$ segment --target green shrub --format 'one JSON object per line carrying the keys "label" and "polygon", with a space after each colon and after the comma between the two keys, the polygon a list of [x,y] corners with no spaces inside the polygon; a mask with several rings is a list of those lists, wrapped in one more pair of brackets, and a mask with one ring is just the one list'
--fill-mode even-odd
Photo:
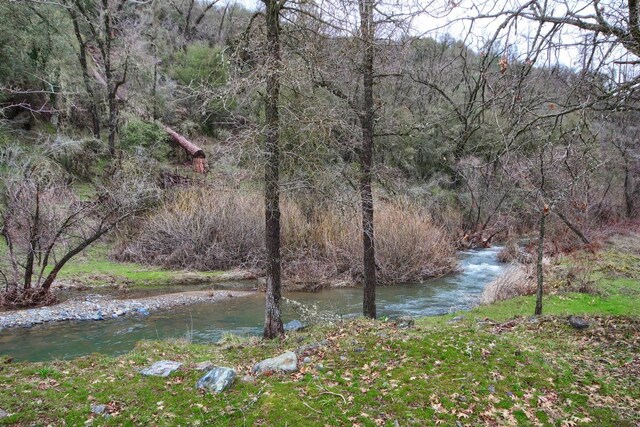
{"label": "green shrub", "polygon": [[93,168],[98,158],[101,148],[101,142],[94,139],[75,140],[63,137],[57,137],[49,149],[51,158],[60,165],[68,173],[72,176],[85,180],[90,180],[93,176]]}
{"label": "green shrub", "polygon": [[229,78],[228,63],[222,50],[218,48],[212,48],[203,43],[197,43],[189,46],[186,51],[177,56],[176,61],[177,65],[173,68],[173,76],[191,96],[187,100],[188,104],[184,105],[190,113],[191,119],[198,122],[205,133],[211,135],[215,135],[216,125],[227,113],[227,108],[233,108],[233,104],[229,104],[229,100],[223,101],[215,94],[218,89],[226,84]]}
{"label": "green shrub", "polygon": [[137,119],[132,119],[127,122],[122,132],[121,141],[122,148],[129,151],[136,151],[139,147],[148,150],[151,156],[157,159],[166,158],[170,151],[170,145],[167,143],[168,137],[166,133],[158,124]]}

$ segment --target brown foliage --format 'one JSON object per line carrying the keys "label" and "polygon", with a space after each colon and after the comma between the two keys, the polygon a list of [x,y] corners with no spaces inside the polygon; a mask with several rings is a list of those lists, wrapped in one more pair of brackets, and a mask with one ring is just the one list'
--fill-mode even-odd
{"label": "brown foliage", "polygon": [[536,288],[536,284],[533,276],[533,272],[531,268],[518,264],[513,264],[507,268],[503,274],[486,286],[481,297],[481,304],[490,304],[494,302],[510,299],[519,296],[535,294]]}
{"label": "brown foliage", "polygon": [[[116,256],[120,259],[179,268],[206,270],[225,269],[237,267],[260,268],[264,267],[264,215],[262,199],[258,193],[205,189],[189,189],[174,194],[162,208],[145,221],[138,233]],[[294,201],[288,198],[282,201],[282,254],[285,276],[289,281],[315,287],[339,280],[362,280],[362,246],[360,241],[361,225],[357,210],[336,206],[319,207],[310,213],[303,209]],[[435,224],[425,210],[408,203],[379,202],[375,217],[377,250],[376,260],[379,282],[386,284],[418,281],[450,272],[455,266],[455,250],[443,228]]]}

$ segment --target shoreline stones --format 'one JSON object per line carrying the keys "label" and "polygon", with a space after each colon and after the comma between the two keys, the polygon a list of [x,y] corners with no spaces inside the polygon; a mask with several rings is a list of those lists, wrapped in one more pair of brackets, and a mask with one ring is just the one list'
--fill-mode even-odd
{"label": "shoreline stones", "polygon": [[214,302],[231,297],[248,295],[252,292],[240,291],[214,291],[210,290],[173,293],[138,299],[115,299],[111,296],[92,294],[71,299],[57,305],[46,307],[6,311],[0,312],[0,330],[21,327],[27,328],[48,322],[71,321],[100,321],[127,315],[149,316],[153,310],[165,309],[181,305]]}
{"label": "shoreline stones", "polygon": [[208,389],[216,393],[220,393],[230,387],[233,383],[236,377],[236,373],[234,369],[226,367],[215,367],[197,381],[196,388],[201,389]]}
{"label": "shoreline stones", "polygon": [[298,369],[298,360],[296,354],[290,350],[276,357],[267,359],[266,359],[254,365],[252,372],[254,374],[265,374],[277,372],[283,372],[287,373],[296,372]]}
{"label": "shoreline stones", "polygon": [[139,371],[142,375],[149,376],[153,376],[166,377],[177,370],[182,366],[182,363],[173,361],[164,360],[153,363],[150,367],[142,369]]}

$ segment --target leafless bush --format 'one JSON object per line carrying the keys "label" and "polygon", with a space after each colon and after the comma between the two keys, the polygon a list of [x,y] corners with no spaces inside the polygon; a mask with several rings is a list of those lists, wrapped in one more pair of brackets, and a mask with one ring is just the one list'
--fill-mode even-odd
{"label": "leafless bush", "polygon": [[58,136],[49,147],[51,153],[51,157],[67,171],[70,175],[84,179],[92,179],[92,167],[97,160],[100,149],[100,141],[94,139],[76,140],[60,136]]}
{"label": "leafless bush", "polygon": [[[159,211],[142,224],[139,234],[117,255],[118,259],[161,265],[173,268],[210,269],[226,269],[235,267],[260,268],[264,260],[263,242],[264,230],[263,202],[260,193],[247,191],[243,192],[206,189],[189,189],[174,194]],[[317,209],[311,216],[304,214],[296,202],[288,198],[282,201],[282,253],[284,273],[289,282],[303,283],[305,287],[319,287],[337,279],[360,280],[362,273],[361,227],[357,210],[330,205]],[[386,284],[418,281],[450,272],[455,266],[454,249],[444,230],[433,222],[425,210],[408,203],[379,202],[376,216],[377,265],[380,282]]]}
{"label": "leafless bush", "polygon": [[133,242],[122,252],[115,255],[119,259],[161,265],[173,268],[189,268],[202,270],[225,269],[233,267],[256,267],[262,258],[263,218],[262,203],[257,194],[240,195],[226,191],[217,191],[193,188],[174,193],[164,205],[143,224],[139,233]]}
{"label": "leafless bush", "polygon": [[0,291],[0,305],[7,307],[18,307],[50,304],[56,300],[49,290],[58,274],[68,261],[113,229],[122,221],[146,209],[157,199],[158,191],[149,176],[145,176],[144,169],[137,169],[131,165],[140,162],[123,160],[121,167],[101,184],[95,187],[91,194],[81,199],[70,185],[70,178],[59,164],[51,160],[50,153],[35,153],[19,158],[13,156],[14,150],[3,150],[0,154],[0,232],[6,252],[5,263],[0,262],[0,279],[4,284],[4,290]]}
{"label": "leafless bush", "polygon": [[535,294],[536,286],[531,269],[521,264],[511,264],[502,275],[490,283],[486,285],[481,297],[481,304],[490,304],[494,302],[510,299],[519,296]]}

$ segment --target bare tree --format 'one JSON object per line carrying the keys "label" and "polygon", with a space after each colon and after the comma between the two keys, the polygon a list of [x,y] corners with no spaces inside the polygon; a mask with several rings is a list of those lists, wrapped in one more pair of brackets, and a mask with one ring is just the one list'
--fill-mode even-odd
{"label": "bare tree", "polygon": [[[82,0],[63,0],[73,22],[74,30],[80,49],[79,57],[86,89],[91,97],[94,92],[89,77],[90,68],[94,70],[93,78],[106,88],[106,93],[108,112],[108,149],[111,154],[115,153],[120,103],[122,99],[119,94],[120,89],[126,82],[129,69],[131,65],[128,49],[122,49],[122,34],[127,26],[125,17],[128,2],[124,0],[101,0],[93,2],[86,2]],[[95,109],[95,99],[93,99],[92,114],[94,121],[93,128],[94,134],[99,133]]]}
{"label": "bare tree", "polygon": [[10,148],[1,153],[3,176],[0,198],[0,232],[8,251],[8,266],[0,265],[0,276],[6,284],[0,298],[2,305],[11,307],[49,304],[56,301],[50,290],[58,274],[70,260],[126,219],[144,210],[158,198],[159,194],[151,176],[126,165],[114,173],[105,185],[97,186],[95,196],[89,199],[79,198],[71,188],[65,172],[54,162],[41,155],[28,155]]}

